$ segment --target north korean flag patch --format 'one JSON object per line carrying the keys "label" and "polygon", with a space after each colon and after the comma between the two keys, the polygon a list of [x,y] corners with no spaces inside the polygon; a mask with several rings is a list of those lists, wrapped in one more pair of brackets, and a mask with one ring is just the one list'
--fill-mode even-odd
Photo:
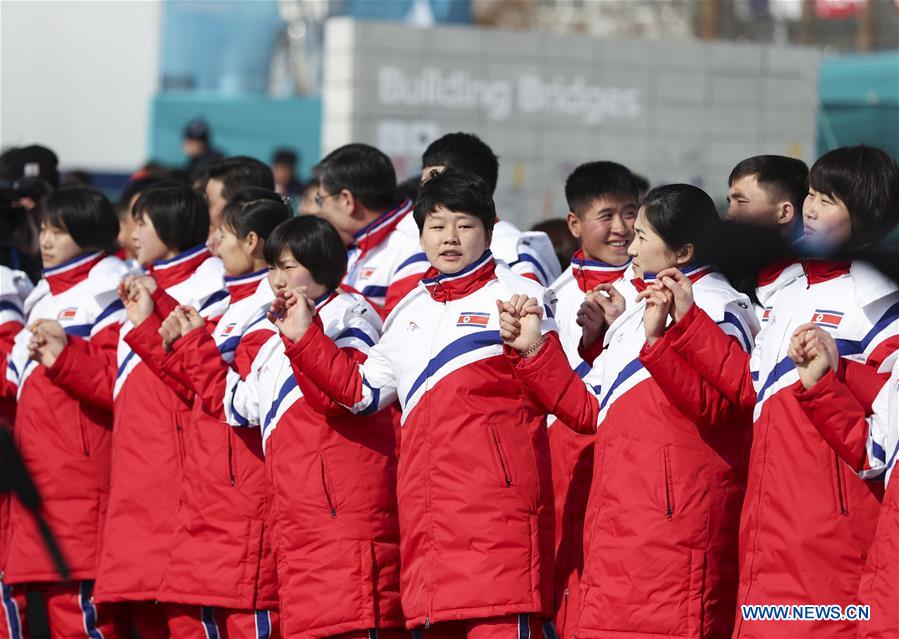
{"label": "north korean flag patch", "polygon": [[472,312],[462,312],[457,321],[457,327],[468,327],[472,326],[479,327],[486,327],[489,321],[490,315],[489,313]]}
{"label": "north korean flag patch", "polygon": [[77,314],[77,307],[72,307],[61,310],[57,318],[58,321],[70,321],[75,319]]}
{"label": "north korean flag patch", "polygon": [[772,307],[765,307],[763,311],[762,320],[764,322],[766,322],[770,320],[771,313],[772,311]]}
{"label": "north korean flag patch", "polygon": [[814,323],[823,327],[837,329],[845,313],[837,311],[816,309],[811,320]]}
{"label": "north korean flag patch", "polygon": [[231,331],[232,332],[236,325],[236,323],[231,323],[224,327],[222,334],[224,336],[230,335]]}
{"label": "north korean flag patch", "polygon": [[375,268],[365,268],[360,271],[359,275],[359,279],[368,279],[372,277],[375,271]]}

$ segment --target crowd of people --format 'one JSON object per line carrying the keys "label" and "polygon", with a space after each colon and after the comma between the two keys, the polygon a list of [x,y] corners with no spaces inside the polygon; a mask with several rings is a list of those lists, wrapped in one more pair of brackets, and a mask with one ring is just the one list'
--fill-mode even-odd
{"label": "crowd of people", "polygon": [[[724,220],[704,190],[687,184],[645,185],[629,168],[605,159],[578,165],[563,185],[569,209],[564,227],[522,232],[494,205],[499,163],[489,145],[470,133],[448,133],[423,153],[421,178],[399,186],[389,157],[369,144],[348,144],[322,158],[306,186],[250,157],[199,157],[189,183],[136,173],[115,205],[91,187],[50,188],[37,204],[42,275],[34,286],[24,272],[0,266],[0,411],[43,498],[42,510],[71,573],[60,577],[32,515],[17,498],[0,496],[1,637],[27,637],[25,592],[41,592],[52,637],[387,639],[493,639],[899,637],[899,495],[889,480],[899,441],[899,285],[862,258],[899,224],[899,167],[886,152],[867,146],[837,148],[813,163],[768,154],[742,160],[731,172]],[[283,192],[303,198],[298,217]],[[296,156],[280,155],[280,164],[295,168]],[[790,608],[765,618],[763,606]]]}

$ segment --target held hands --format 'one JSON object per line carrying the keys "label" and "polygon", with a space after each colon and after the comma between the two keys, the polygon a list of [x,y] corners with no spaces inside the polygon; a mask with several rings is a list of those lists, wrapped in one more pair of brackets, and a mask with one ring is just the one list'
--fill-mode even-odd
{"label": "held hands", "polygon": [[657,277],[657,282],[666,288],[673,296],[673,304],[671,308],[671,315],[675,322],[679,322],[694,305],[694,300],[692,288],[692,283],[689,278],[676,268],[669,268],[660,272]]}
{"label": "held hands", "polygon": [[314,302],[306,296],[307,287],[297,287],[299,288],[279,292],[272,304],[267,315],[268,319],[276,326],[282,335],[292,342],[297,342],[302,338],[313,321],[316,311]]}
{"label": "held hands", "polygon": [[37,321],[27,328],[33,334],[28,345],[29,357],[48,368],[52,367],[55,362],[64,349],[67,343],[67,338],[64,330],[60,323],[54,320],[41,319]]}
{"label": "held hands", "polygon": [[496,303],[500,316],[500,335],[504,343],[520,353],[525,353],[542,343],[541,322],[543,315],[543,308],[539,301],[535,298],[524,295],[513,295],[509,301],[503,302],[497,299]]}
{"label": "held hands", "polygon": [[647,343],[651,346],[664,335],[667,325],[668,318],[671,313],[674,302],[674,295],[668,288],[653,283],[637,296],[637,301],[646,300],[646,305],[643,316],[643,322]]}
{"label": "held hands", "polygon": [[197,310],[190,306],[182,305],[178,305],[163,322],[158,332],[162,339],[162,344],[165,351],[170,352],[175,341],[195,329],[204,326],[205,322]]}
{"label": "held hands", "polygon": [[624,299],[612,284],[600,284],[586,293],[586,297],[577,314],[576,322],[582,329],[582,344],[589,349],[599,340],[608,328],[624,311],[626,307],[626,303]]}
{"label": "held hands", "polygon": [[807,323],[800,326],[794,331],[788,351],[789,356],[795,364],[802,384],[805,389],[811,388],[826,374],[828,369],[836,371],[839,363],[839,353],[835,342],[832,336],[814,323]]}
{"label": "held hands", "polygon": [[136,328],[148,318],[153,311],[155,305],[152,298],[152,294],[158,287],[153,277],[143,276],[130,276],[123,279],[120,283],[118,289],[119,296],[125,307],[127,317]]}

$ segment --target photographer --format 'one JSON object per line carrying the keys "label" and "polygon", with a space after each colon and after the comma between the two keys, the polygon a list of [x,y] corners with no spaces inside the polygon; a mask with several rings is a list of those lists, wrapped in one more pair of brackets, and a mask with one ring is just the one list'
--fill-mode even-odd
{"label": "photographer", "polygon": [[59,186],[58,159],[54,152],[45,147],[34,145],[26,147],[11,149],[0,155],[0,264],[25,272],[36,283],[41,275],[41,262],[38,241],[38,232],[43,202]]}

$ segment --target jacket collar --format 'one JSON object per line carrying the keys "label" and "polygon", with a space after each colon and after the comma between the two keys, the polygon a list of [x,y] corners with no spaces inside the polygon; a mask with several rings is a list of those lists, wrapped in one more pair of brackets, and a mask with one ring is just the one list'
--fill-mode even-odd
{"label": "jacket collar", "polygon": [[578,249],[573,255],[571,259],[572,274],[582,292],[587,292],[594,289],[599,284],[612,283],[622,278],[624,273],[630,265],[630,260],[619,266],[610,265],[600,261],[586,258],[582,249]]}
{"label": "jacket collar", "polygon": [[355,233],[352,246],[360,250],[360,257],[382,243],[395,229],[405,216],[412,211],[412,202],[408,199],[404,199],[398,206],[385,212],[366,226]]}
{"label": "jacket collar", "polygon": [[266,278],[268,273],[266,268],[256,272],[237,276],[227,276],[224,278],[226,287],[230,296],[230,303],[234,303],[238,301],[249,297],[257,291],[260,282]]}
{"label": "jacket collar", "polygon": [[204,244],[192,248],[168,260],[156,260],[148,269],[161,288],[166,289],[188,279],[204,261],[212,256],[208,247]]}
{"label": "jacket collar", "polygon": [[[712,272],[712,267],[705,265],[691,265],[680,270],[693,284],[706,275]],[[645,290],[650,284],[654,284],[657,278],[657,273],[644,273],[643,278],[637,278],[631,281],[639,293]]]}
{"label": "jacket collar", "polygon": [[496,263],[490,250],[487,250],[479,259],[456,273],[452,274],[444,274],[431,267],[425,274],[422,282],[433,300],[443,303],[463,298],[475,292],[495,278],[495,269]]}
{"label": "jacket collar", "polygon": [[44,269],[43,273],[52,294],[57,295],[71,288],[88,277],[90,271],[107,255],[101,252],[83,254],[56,266]]}
{"label": "jacket collar", "polygon": [[809,286],[827,281],[850,273],[850,267],[851,263],[848,261],[819,259],[804,260],[802,265],[806,275],[807,281]]}

